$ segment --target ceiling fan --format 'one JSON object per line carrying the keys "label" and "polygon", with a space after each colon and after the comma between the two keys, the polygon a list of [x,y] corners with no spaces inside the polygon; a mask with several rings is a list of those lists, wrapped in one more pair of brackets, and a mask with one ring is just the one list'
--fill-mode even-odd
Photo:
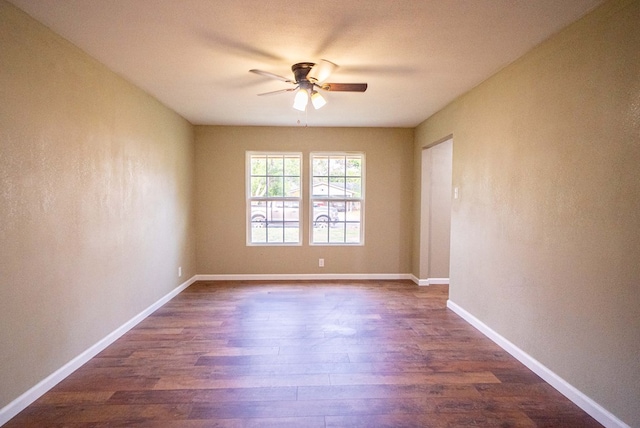
{"label": "ceiling fan", "polygon": [[365,92],[367,88],[367,83],[325,83],[326,80],[334,70],[338,67],[336,64],[322,59],[320,63],[304,62],[294,64],[291,68],[294,76],[294,80],[269,72],[256,69],[248,70],[254,73],[295,85],[294,87],[269,92],[258,94],[260,96],[296,91],[293,107],[298,110],[305,111],[310,99],[315,109],[319,109],[327,103],[323,96],[316,89],[331,91],[354,92]]}

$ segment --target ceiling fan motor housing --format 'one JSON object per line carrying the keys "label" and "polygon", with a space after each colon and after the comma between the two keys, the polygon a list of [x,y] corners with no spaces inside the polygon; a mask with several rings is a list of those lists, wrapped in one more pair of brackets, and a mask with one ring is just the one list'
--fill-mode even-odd
{"label": "ceiling fan motor housing", "polygon": [[306,81],[308,81],[307,76],[311,69],[315,64],[311,62],[303,62],[295,64],[291,67],[293,73],[295,77],[295,82],[300,83]]}

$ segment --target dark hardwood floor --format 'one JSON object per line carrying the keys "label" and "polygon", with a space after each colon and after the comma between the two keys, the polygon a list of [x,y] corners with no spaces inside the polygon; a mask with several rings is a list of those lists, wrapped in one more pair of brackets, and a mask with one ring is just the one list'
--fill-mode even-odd
{"label": "dark hardwood floor", "polygon": [[106,426],[215,427],[593,427],[601,425],[446,307],[448,286],[419,287],[408,281],[350,281],[346,282],[200,282],[192,285],[7,423],[6,427],[102,427]]}

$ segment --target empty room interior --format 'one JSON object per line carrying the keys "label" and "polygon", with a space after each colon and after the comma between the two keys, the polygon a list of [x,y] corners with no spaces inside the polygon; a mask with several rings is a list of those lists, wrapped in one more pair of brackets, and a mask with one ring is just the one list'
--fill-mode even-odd
{"label": "empty room interior", "polygon": [[[541,0],[292,2],[208,1],[0,0],[0,426],[581,426],[640,427],[640,0]],[[81,391],[83,372],[96,379]]]}

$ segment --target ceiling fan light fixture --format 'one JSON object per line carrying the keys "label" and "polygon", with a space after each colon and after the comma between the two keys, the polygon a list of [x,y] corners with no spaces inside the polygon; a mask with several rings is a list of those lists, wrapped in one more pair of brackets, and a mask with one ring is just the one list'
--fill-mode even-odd
{"label": "ceiling fan light fixture", "polygon": [[309,97],[307,90],[303,88],[300,88],[296,93],[296,94],[294,99],[293,108],[298,110],[301,111],[305,111],[308,103]]}
{"label": "ceiling fan light fixture", "polygon": [[322,59],[319,63],[313,65],[308,74],[307,78],[315,83],[321,83],[325,81],[338,66],[334,63],[330,61]]}
{"label": "ceiling fan light fixture", "polygon": [[327,102],[325,98],[316,90],[317,88],[328,91],[345,92],[365,92],[367,88],[367,83],[323,83],[338,66],[330,61],[322,60],[318,63],[308,62],[302,62],[294,64],[290,67],[294,76],[293,80],[270,72],[256,69],[249,70],[250,72],[273,79],[279,80],[294,85],[288,89],[284,89],[257,94],[260,95],[268,95],[285,92],[295,92],[293,108],[302,112],[306,112],[309,99],[316,110],[322,108]]}
{"label": "ceiling fan light fixture", "polygon": [[325,98],[318,92],[314,90],[311,95],[311,100],[313,105],[315,109],[319,109],[323,107],[327,102]]}

